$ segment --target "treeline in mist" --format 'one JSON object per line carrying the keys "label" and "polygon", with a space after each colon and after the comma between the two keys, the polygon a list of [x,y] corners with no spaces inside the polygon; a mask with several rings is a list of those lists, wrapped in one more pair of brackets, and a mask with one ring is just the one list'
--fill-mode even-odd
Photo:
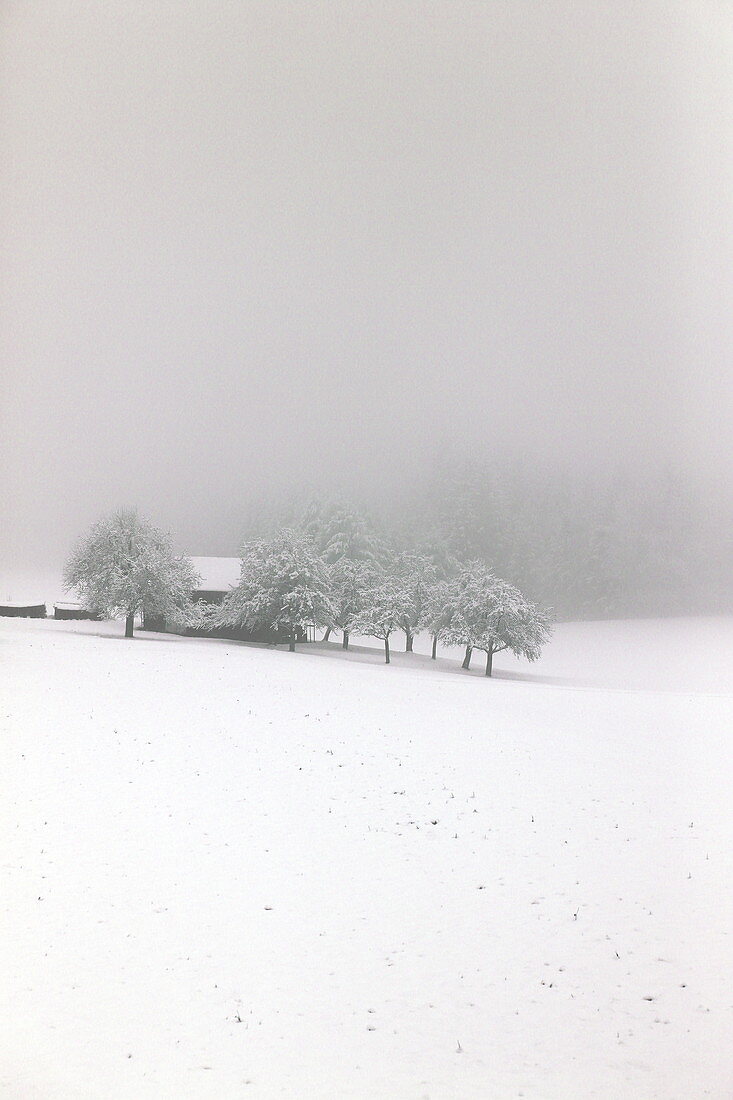
{"label": "treeline in mist", "polygon": [[428,554],[443,566],[479,559],[534,601],[552,608],[559,619],[715,612],[729,606],[727,567],[733,548],[728,510],[702,499],[678,476],[669,471],[639,476],[563,474],[554,471],[528,470],[505,460],[486,466],[460,462],[398,491],[326,498],[316,495],[304,509],[302,500],[255,512],[244,538],[285,525],[304,528],[327,540],[329,528],[338,529],[337,515],[352,514],[363,529],[361,537],[379,546]]}

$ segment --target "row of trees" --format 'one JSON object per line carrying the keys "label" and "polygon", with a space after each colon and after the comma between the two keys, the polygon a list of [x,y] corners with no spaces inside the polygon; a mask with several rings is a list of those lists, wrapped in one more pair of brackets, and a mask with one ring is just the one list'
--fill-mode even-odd
{"label": "row of trees", "polygon": [[432,658],[436,657],[438,643],[465,647],[464,667],[468,669],[474,649],[486,653],[486,675],[491,675],[494,654],[507,650],[533,661],[551,633],[550,615],[527,600],[518,589],[497,577],[481,559],[464,562],[414,550],[403,550],[378,535],[361,514],[348,506],[310,507],[298,525],[252,541],[243,548],[239,583],[218,606],[191,601],[199,580],[188,561],[175,555],[169,538],[126,511],[96,525],[72,557],[66,572],[66,586],[77,590],[91,608],[107,615],[124,614],[127,636],[132,636],[135,613],[172,615],[185,625],[206,630],[233,628],[252,633],[268,629],[286,635],[293,650],[300,633],[312,625],[325,629],[325,638],[340,630],[346,649],[352,633],[381,639],[387,664],[390,660],[390,643],[396,632],[404,633],[406,651],[412,651],[415,634],[426,631],[432,636]]}
{"label": "row of trees", "polygon": [[524,598],[518,589],[495,576],[483,561],[471,561],[449,572],[428,555],[405,551],[378,556],[370,549],[359,556],[348,556],[353,547],[341,547],[335,560],[327,562],[309,533],[287,528],[268,540],[258,540],[243,548],[241,581],[220,606],[204,612],[205,622],[253,631],[266,624],[288,635],[293,650],[298,633],[312,623],[325,629],[327,639],[334,630],[342,632],[344,649],[353,633],[382,640],[387,664],[390,660],[390,644],[394,633],[404,633],[406,650],[411,653],[415,635],[427,631],[432,637],[432,658],[436,657],[438,643],[465,647],[464,667],[468,668],[474,649],[486,653],[486,675],[491,675],[494,654],[508,650],[531,661],[537,659],[552,630],[550,616]]}

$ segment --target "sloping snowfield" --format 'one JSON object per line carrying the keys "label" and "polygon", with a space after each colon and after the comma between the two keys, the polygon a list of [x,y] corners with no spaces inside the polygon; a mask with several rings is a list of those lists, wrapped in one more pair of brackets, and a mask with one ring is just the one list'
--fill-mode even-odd
{"label": "sloping snowfield", "polygon": [[0,913],[3,1030],[0,1039],[0,1093],[21,1100],[170,1100],[231,1097],[418,1098],[731,1098],[733,1088],[733,622],[712,620],[564,625],[536,666],[498,659],[495,679],[458,670],[457,661],[399,654],[389,668],[364,648],[344,660],[338,643],[287,652],[232,643],[140,634],[132,643],[121,638],[121,625],[0,620],[3,824]]}

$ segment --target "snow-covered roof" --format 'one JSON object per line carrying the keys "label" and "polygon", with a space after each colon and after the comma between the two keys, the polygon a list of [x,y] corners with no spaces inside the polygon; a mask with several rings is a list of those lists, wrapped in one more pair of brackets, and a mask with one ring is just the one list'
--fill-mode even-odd
{"label": "snow-covered roof", "polygon": [[41,600],[32,601],[26,600],[21,601],[3,600],[0,603],[0,607],[5,608],[13,608],[13,609],[29,607],[37,607],[42,605],[45,602]]}
{"label": "snow-covered roof", "polygon": [[189,558],[197,573],[201,575],[200,591],[206,591],[225,592],[239,583],[241,559],[237,557],[195,557]]}

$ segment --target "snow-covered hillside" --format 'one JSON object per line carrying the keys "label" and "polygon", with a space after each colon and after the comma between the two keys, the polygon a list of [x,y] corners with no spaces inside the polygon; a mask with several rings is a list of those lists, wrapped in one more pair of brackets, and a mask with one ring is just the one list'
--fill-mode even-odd
{"label": "snow-covered hillside", "polygon": [[285,652],[227,642],[152,635],[125,642],[120,625],[0,620],[0,650],[4,848],[0,899],[3,1031],[0,1037],[0,1092],[16,1100],[171,1100],[230,1097],[399,1098],[724,1098],[733,1094],[733,843],[733,623],[721,620],[563,625],[537,666],[497,658],[495,679],[458,671],[456,662],[402,654],[385,667],[377,649],[343,658],[338,645]]}

